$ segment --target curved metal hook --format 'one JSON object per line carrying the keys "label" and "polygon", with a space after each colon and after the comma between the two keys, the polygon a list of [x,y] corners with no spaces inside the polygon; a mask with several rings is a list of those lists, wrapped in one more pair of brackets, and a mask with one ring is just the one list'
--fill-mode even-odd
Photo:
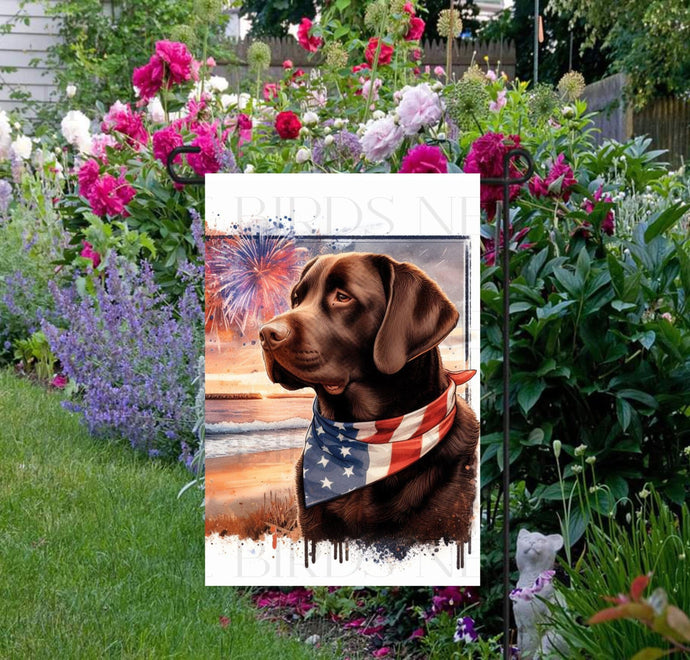
{"label": "curved metal hook", "polygon": [[205,183],[204,177],[180,177],[175,171],[173,165],[174,159],[179,155],[183,153],[201,153],[201,147],[184,145],[172,149],[168,155],[166,162],[166,168],[169,175],[174,182],[183,184],[202,185]]}
{"label": "curved metal hook", "polygon": [[[495,186],[502,185],[518,185],[524,183],[530,179],[534,172],[534,162],[531,154],[525,149],[521,147],[517,147],[510,150],[504,155],[503,164],[503,178],[493,178],[489,177],[480,179],[482,184]],[[521,159],[527,164],[527,172],[517,178],[510,178],[510,162],[517,157]]]}

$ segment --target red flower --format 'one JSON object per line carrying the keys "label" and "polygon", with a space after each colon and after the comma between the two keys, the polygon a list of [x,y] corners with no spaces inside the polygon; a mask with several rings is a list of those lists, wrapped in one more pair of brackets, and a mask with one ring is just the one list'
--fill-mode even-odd
{"label": "red flower", "polygon": [[187,47],[184,43],[162,40],[155,43],[155,53],[166,66],[167,72],[167,86],[170,87],[174,84],[182,83],[198,77],[198,66],[195,66],[192,56]]}
{"label": "red flower", "polygon": [[88,159],[80,168],[78,174],[78,180],[79,184],[78,191],[82,197],[88,197],[94,184],[100,175],[100,169],[98,163],[93,159]]}
{"label": "red flower", "polygon": [[58,374],[51,380],[51,385],[56,388],[61,389],[65,388],[69,380],[66,376],[62,374]]}
{"label": "red flower", "polygon": [[565,157],[562,152],[556,159],[547,177],[544,179],[536,175],[529,182],[528,187],[531,194],[538,198],[544,196],[562,197],[565,202],[569,200],[571,193],[570,188],[577,183],[571,167],[565,163]]}
{"label": "red flower", "polygon": [[402,161],[399,173],[447,173],[447,160],[440,147],[421,144],[410,149]]}
{"label": "red flower", "polygon": [[108,112],[105,116],[101,126],[103,131],[107,133],[115,131],[125,135],[130,146],[138,150],[140,147],[148,142],[148,133],[144,127],[141,115],[132,112],[130,105],[116,101],[110,108]]}
{"label": "red flower", "polygon": [[[472,145],[464,164],[464,171],[468,173],[479,173],[484,178],[503,178],[503,158],[512,149],[519,146],[520,142],[519,136],[513,135],[506,137],[499,133],[487,133],[476,140]],[[496,186],[482,185],[480,192],[480,206],[486,211],[489,221],[494,218],[496,211],[496,203],[504,198],[502,186]],[[520,185],[512,185],[510,189],[510,202],[519,194]],[[511,161],[509,169],[510,176],[516,178],[521,174]]]}
{"label": "red flower", "polygon": [[225,616],[220,616],[219,619],[219,623],[222,628],[227,628],[229,625],[231,621],[229,617]]}
{"label": "red flower", "polygon": [[297,35],[298,41],[301,47],[310,52],[316,52],[323,42],[323,38],[311,36],[309,34],[313,24],[309,18],[304,17],[301,21],[300,25],[298,28]]}
{"label": "red flower", "polygon": [[218,138],[217,131],[217,124],[200,124],[195,129],[197,137],[191,142],[191,146],[197,146],[201,149],[200,153],[188,154],[188,162],[190,166],[198,175],[202,176],[208,173],[214,173],[219,171],[221,166],[218,159],[222,146]]}
{"label": "red flower", "polygon": [[[173,126],[169,126],[154,133],[152,140],[153,146],[153,154],[155,158],[159,160],[165,165],[167,162],[168,156],[173,149],[183,145],[184,141],[181,135],[177,132]],[[173,162],[177,163],[181,161],[181,157],[178,153]]]}
{"label": "red flower", "polygon": [[405,40],[409,41],[418,40],[422,37],[425,29],[425,22],[421,18],[413,16],[410,21],[409,30],[405,36]]}
{"label": "red flower", "polygon": [[410,2],[406,2],[403,8],[403,11],[414,17],[416,14],[415,10],[413,6]]}
{"label": "red flower", "polygon": [[163,85],[165,69],[163,61],[157,55],[153,55],[147,64],[141,67],[135,68],[132,77],[132,84],[139,90],[139,94],[143,99],[148,100],[156,95]]}
{"label": "red flower", "polygon": [[[532,247],[535,243],[520,243],[520,240],[526,236],[531,231],[529,227],[523,228],[514,235],[512,225],[510,227],[510,236],[509,249],[514,250],[525,250]],[[488,266],[492,266],[496,264],[497,251],[494,239],[486,238],[482,238],[482,243],[485,249],[485,251],[482,257],[484,261]],[[503,232],[501,228],[499,235],[500,236],[499,247],[502,253],[504,242]]]}
{"label": "red flower", "polygon": [[117,179],[109,174],[105,174],[94,183],[89,195],[88,200],[92,208],[94,214],[100,216],[111,215],[109,216],[119,215],[128,216],[125,206],[132,200],[136,193],[135,189],[121,176]]}
{"label": "red flower", "polygon": [[[378,64],[381,65],[386,65],[391,63],[394,50],[393,46],[382,43],[379,55]],[[373,66],[373,61],[375,57],[379,41],[378,38],[371,38],[365,50],[365,58],[369,65]]]}
{"label": "red flower", "polygon": [[87,241],[83,240],[82,242],[83,248],[79,255],[85,258],[91,260],[93,268],[97,268],[101,261],[101,257],[99,253],[94,250],[92,245]]}
{"label": "red flower", "polygon": [[290,111],[279,112],[276,117],[275,126],[277,132],[282,139],[294,139],[298,136],[302,125],[299,119],[295,113]]}
{"label": "red flower", "polygon": [[354,65],[352,68],[352,72],[354,73],[358,73],[359,71],[366,70],[364,69],[370,70],[371,68],[368,63],[363,63],[358,65]]}
{"label": "red flower", "polygon": [[252,137],[252,132],[253,124],[251,119],[248,115],[244,114],[239,114],[237,121],[237,127],[239,131],[239,145],[251,141]]}

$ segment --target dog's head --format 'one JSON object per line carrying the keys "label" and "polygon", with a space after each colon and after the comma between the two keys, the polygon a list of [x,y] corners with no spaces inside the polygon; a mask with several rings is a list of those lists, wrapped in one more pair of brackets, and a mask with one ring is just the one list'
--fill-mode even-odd
{"label": "dog's head", "polygon": [[291,294],[291,310],[273,318],[260,329],[260,338],[267,372],[271,380],[291,389],[310,386],[334,396],[342,394],[350,383],[368,379],[377,374],[391,375],[401,370],[406,363],[438,345],[457,323],[459,313],[434,281],[413,264],[398,262],[385,255],[362,253],[348,253],[341,255],[325,255],[312,260],[305,267]]}

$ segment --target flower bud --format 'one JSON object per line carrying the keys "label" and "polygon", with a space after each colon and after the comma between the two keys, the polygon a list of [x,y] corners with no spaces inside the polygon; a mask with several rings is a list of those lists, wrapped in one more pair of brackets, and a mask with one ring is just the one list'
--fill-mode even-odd
{"label": "flower bud", "polygon": [[297,152],[295,159],[298,164],[302,164],[310,160],[312,156],[311,150],[305,147],[301,147]]}
{"label": "flower bud", "polygon": [[324,139],[324,145],[326,146],[330,146],[334,141],[334,136],[329,134]]}
{"label": "flower bud", "polygon": [[76,85],[75,85],[71,83],[66,86],[66,95],[68,98],[72,98],[76,95],[77,89]]}
{"label": "flower bud", "polygon": [[554,440],[552,444],[555,457],[557,460],[559,457],[561,452],[562,444],[560,440]]}
{"label": "flower bud", "polygon": [[244,169],[244,173],[254,173],[255,171],[255,167],[251,164],[247,164]]}

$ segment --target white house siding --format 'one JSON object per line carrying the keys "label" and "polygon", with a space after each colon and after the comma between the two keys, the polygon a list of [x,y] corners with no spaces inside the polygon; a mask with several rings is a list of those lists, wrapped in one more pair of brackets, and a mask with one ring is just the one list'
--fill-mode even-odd
{"label": "white house siding", "polygon": [[9,111],[18,106],[16,102],[10,99],[11,91],[18,89],[30,93],[36,101],[49,102],[51,93],[55,90],[53,77],[43,63],[34,68],[29,63],[36,58],[44,59],[48,48],[59,40],[56,23],[52,18],[46,17],[43,5],[38,3],[27,4],[21,11],[19,0],[0,0],[0,24],[5,24],[18,14],[29,17],[31,23],[27,26],[21,20],[15,24],[10,34],[0,34],[0,66],[16,67],[17,71],[10,73],[0,73],[0,80],[3,84],[0,90],[0,109]]}

